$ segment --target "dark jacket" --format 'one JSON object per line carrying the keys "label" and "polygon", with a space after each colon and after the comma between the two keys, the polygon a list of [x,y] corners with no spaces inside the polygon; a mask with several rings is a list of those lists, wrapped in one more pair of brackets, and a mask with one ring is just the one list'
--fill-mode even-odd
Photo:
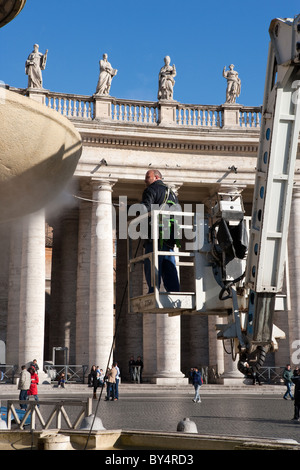
{"label": "dark jacket", "polygon": [[202,385],[203,381],[202,380],[201,372],[193,370],[195,371],[191,371],[191,377],[193,386],[194,385]]}
{"label": "dark jacket", "polygon": [[[156,180],[149,186],[144,190],[142,198],[142,203],[150,213],[153,205],[157,206],[156,209],[158,209],[165,203],[171,206],[178,204],[178,200],[174,192],[171,189],[168,194],[168,188],[166,184],[164,184],[162,180]],[[173,247],[175,243],[174,225],[170,227],[167,226],[166,229],[167,236],[163,236],[163,232],[160,232],[160,239],[164,239],[165,243]],[[149,216],[148,235],[148,240],[151,241],[151,219]],[[165,226],[161,221],[161,227]],[[167,216],[167,222],[170,220]]]}
{"label": "dark jacket", "polygon": [[[148,212],[152,211],[151,210],[151,205],[157,205],[161,206],[164,203],[168,188],[166,184],[161,180],[156,180],[149,186],[144,190],[142,198],[142,202],[146,207]],[[169,198],[171,200],[176,204],[178,204],[178,200],[176,196],[173,191],[170,191]]]}
{"label": "dark jacket", "polygon": [[294,393],[294,399],[296,404],[299,405],[300,403],[300,375],[296,375],[291,378],[292,382],[295,384]]}
{"label": "dark jacket", "polygon": [[285,382],[285,384],[290,383],[292,383],[291,377],[292,379],[293,374],[292,370],[288,370],[286,367],[283,373],[283,377]]}

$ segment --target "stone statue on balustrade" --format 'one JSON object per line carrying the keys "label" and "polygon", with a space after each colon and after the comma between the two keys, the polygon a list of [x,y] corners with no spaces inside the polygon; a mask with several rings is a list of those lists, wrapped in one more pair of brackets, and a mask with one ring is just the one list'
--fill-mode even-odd
{"label": "stone statue on balustrade", "polygon": [[171,60],[169,56],[166,56],[164,59],[165,64],[160,70],[159,75],[158,98],[158,100],[173,100],[173,90],[175,83],[174,77],[176,76],[176,70],[175,65],[170,65]]}
{"label": "stone statue on balustrade", "polygon": [[111,84],[113,78],[117,73],[117,69],[113,69],[110,63],[108,62],[107,57],[107,53],[103,54],[103,58],[99,63],[100,67],[100,71],[96,92],[97,95],[109,95]]}
{"label": "stone statue on balustrade", "polygon": [[226,66],[224,67],[223,72],[223,77],[227,79],[226,101],[226,103],[232,104],[236,103],[236,98],[239,97],[241,90],[241,81],[238,76],[238,71],[237,73],[234,69],[234,65],[232,63],[229,67],[229,70],[226,71]]}
{"label": "stone statue on balustrade", "polygon": [[48,49],[43,55],[39,50],[39,45],[34,43],[33,50],[29,55],[26,61],[25,66],[25,72],[28,77],[28,88],[36,88],[41,89],[43,88],[42,83],[42,70],[45,70],[47,59]]}

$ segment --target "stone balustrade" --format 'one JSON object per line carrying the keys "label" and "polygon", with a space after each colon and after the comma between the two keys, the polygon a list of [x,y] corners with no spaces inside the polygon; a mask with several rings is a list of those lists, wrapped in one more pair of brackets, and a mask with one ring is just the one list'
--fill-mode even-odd
{"label": "stone balustrade", "polygon": [[94,111],[93,112],[94,107],[93,105],[94,101],[92,97],[80,95],[67,94],[50,92],[45,92],[45,103],[47,107],[53,109],[57,111],[68,118],[76,118],[85,120],[89,120],[93,119]]}
{"label": "stone balustrade", "polygon": [[162,100],[157,102],[121,99],[105,95],[95,95],[91,96],[53,92],[46,90],[29,89],[25,90],[11,88],[12,90],[40,100],[49,108],[53,109],[72,120],[96,120],[117,123],[153,126],[162,125],[195,128],[239,128],[260,129],[261,107],[242,106],[238,104],[206,105],[183,104],[172,100]]}
{"label": "stone balustrade", "polygon": [[222,127],[222,110],[221,106],[198,105],[180,104],[179,102],[177,110],[177,121],[178,125],[184,126],[203,127],[209,127],[218,128]]}
{"label": "stone balustrade", "polygon": [[156,125],[158,118],[158,103],[156,102],[139,101],[127,100],[112,98],[112,120],[115,122],[129,122],[153,125]]}

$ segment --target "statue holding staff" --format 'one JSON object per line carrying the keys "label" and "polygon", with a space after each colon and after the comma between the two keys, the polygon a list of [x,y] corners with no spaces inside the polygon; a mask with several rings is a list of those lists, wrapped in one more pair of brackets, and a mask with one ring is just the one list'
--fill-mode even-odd
{"label": "statue holding staff", "polygon": [[42,70],[45,70],[46,66],[48,50],[43,54],[39,52],[39,45],[34,43],[34,49],[29,55],[26,61],[25,66],[25,72],[28,76],[28,88],[42,88]]}

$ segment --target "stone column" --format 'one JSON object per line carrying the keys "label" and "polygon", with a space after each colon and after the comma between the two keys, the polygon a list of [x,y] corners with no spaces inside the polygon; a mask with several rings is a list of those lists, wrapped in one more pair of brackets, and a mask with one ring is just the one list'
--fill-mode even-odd
{"label": "stone column", "polygon": [[244,375],[239,371],[237,367],[238,361],[238,355],[235,360],[233,358],[231,352],[231,345],[229,340],[228,340],[226,341],[225,342],[225,347],[229,354],[224,354],[224,372],[222,375],[223,384],[226,385],[238,385],[243,383],[244,379]]}
{"label": "stone column", "polygon": [[9,278],[8,303],[7,341],[7,349],[6,364],[24,365],[19,363],[19,347],[20,325],[20,292],[21,278],[22,256],[22,223],[23,219],[21,218],[16,220],[12,223],[11,236],[10,255]]}
{"label": "stone column", "polygon": [[[75,351],[76,297],[77,272],[78,246],[78,210],[76,206],[75,208],[66,209],[62,217],[61,224],[61,240],[60,279],[61,283],[60,288],[60,307],[59,326],[60,332],[58,336],[59,342],[56,346],[68,348],[68,355],[67,359],[69,364],[75,364]],[[56,353],[56,359],[60,358],[59,364],[64,364],[65,355],[61,353]]]}
{"label": "stone column", "polygon": [[8,301],[9,279],[9,261],[10,249],[9,251],[10,243],[10,222],[0,223],[0,238],[1,242],[0,247],[0,258],[1,262],[0,267],[0,363],[9,363],[6,361],[7,353],[6,355],[7,345],[7,317]]}
{"label": "stone column", "polygon": [[294,189],[291,209],[289,235],[288,252],[289,250],[289,269],[290,285],[291,305],[291,309],[288,313],[289,329],[290,359],[287,361],[292,363],[292,368],[297,365],[300,366],[300,286],[300,254],[299,250],[300,236],[300,188],[298,187]]}
{"label": "stone column", "polygon": [[170,316],[167,313],[163,314],[157,314],[156,319],[157,369],[155,376],[150,382],[162,385],[164,384],[173,385],[187,384],[188,380],[180,370],[181,365],[180,362],[180,341],[181,333],[180,316]]}
{"label": "stone column", "polygon": [[[53,353],[53,347],[62,347],[61,336],[60,311],[61,307],[61,288],[62,284],[61,271],[61,265],[62,253],[61,248],[62,228],[60,214],[57,219],[51,221],[51,225],[53,229],[52,248],[51,283],[50,319],[49,324],[49,330],[48,334],[49,340],[49,349],[46,353],[45,359],[52,361]],[[55,354],[55,364],[61,364],[60,356]]]}
{"label": "stone column", "polygon": [[79,210],[78,246],[77,282],[76,316],[76,364],[89,365],[89,316],[90,268],[91,231],[92,206],[90,189],[88,190],[82,190],[79,194],[79,196],[87,200],[81,199]]}
{"label": "stone column", "polygon": [[217,339],[217,333],[215,325],[223,323],[223,318],[216,315],[208,315],[209,335],[209,366],[213,367],[219,375],[224,373],[224,351],[222,341]]}
{"label": "stone column", "polygon": [[44,344],[45,290],[45,215],[43,209],[38,212],[30,214],[24,218],[23,233],[22,258],[21,277],[20,312],[20,332],[19,365],[26,364],[36,358],[40,368],[40,376],[43,376]]}
{"label": "stone column", "polygon": [[155,375],[157,370],[157,358],[156,360],[157,351],[156,323],[157,314],[143,314],[143,366],[144,364],[143,373],[143,380],[147,381],[151,381]]}
{"label": "stone column", "polygon": [[92,180],[93,193],[92,198],[94,202],[92,212],[91,239],[90,285],[90,303],[89,326],[89,357],[90,365],[94,364],[99,366],[104,369],[112,362],[113,358],[111,354],[114,332],[114,288],[113,265],[113,224],[112,187],[116,181],[102,180]]}

